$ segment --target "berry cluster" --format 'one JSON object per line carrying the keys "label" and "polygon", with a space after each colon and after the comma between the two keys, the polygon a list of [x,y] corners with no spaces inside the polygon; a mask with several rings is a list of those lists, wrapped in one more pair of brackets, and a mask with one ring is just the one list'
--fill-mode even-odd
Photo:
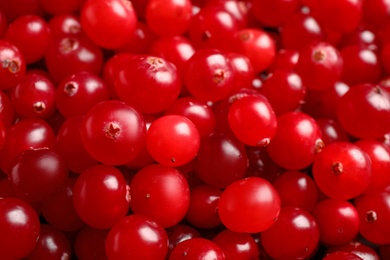
{"label": "berry cluster", "polygon": [[390,2],[385,0],[31,0],[0,0],[0,259],[41,259],[230,260],[280,259],[371,260],[390,259]]}

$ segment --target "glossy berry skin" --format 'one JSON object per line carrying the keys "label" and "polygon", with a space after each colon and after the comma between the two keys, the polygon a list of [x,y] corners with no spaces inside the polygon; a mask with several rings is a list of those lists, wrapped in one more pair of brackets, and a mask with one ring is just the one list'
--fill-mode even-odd
{"label": "glossy berry skin", "polygon": [[62,80],[56,90],[56,105],[61,114],[67,118],[74,117],[80,115],[85,115],[93,106],[102,101],[108,100],[110,96],[109,89],[105,82],[101,78],[94,74],[83,71],[70,75]]}
{"label": "glossy berry skin", "polygon": [[[325,36],[324,30],[323,30],[318,22],[310,13],[308,14],[298,12],[281,27],[281,31],[280,35],[282,44],[284,49],[291,50],[296,50],[298,51],[302,48],[314,42],[320,42],[324,40]],[[299,37],[296,36],[299,35]]]}
{"label": "glossy berry skin", "polygon": [[[51,127],[44,121],[40,119],[23,119],[9,128],[7,132],[7,137],[6,141],[4,145],[4,149],[0,151],[0,166],[3,172],[7,174],[9,173],[9,168],[15,157],[19,155],[22,151],[46,148],[54,150],[55,146],[55,135]],[[33,133],[40,133],[36,134]]]}
{"label": "glossy berry skin", "polygon": [[284,259],[289,258],[298,259],[307,258],[313,253],[317,246],[319,241],[319,231],[318,226],[314,218],[306,211],[298,208],[287,207],[282,208],[278,218],[273,226],[261,233],[261,244],[268,255],[275,259]]}
{"label": "glossy berry skin", "polygon": [[179,95],[182,83],[176,67],[171,63],[161,58],[147,55],[140,55],[130,59],[128,59],[122,64],[114,83],[116,92],[121,100],[138,109],[141,113],[152,114],[163,112],[167,108],[172,105]]}
{"label": "glossy berry skin", "polygon": [[47,48],[51,39],[51,34],[49,26],[45,20],[38,16],[30,15],[20,17],[14,21],[9,26],[4,38],[11,43],[18,47],[21,52],[22,52],[27,64],[30,64],[38,61],[43,58]]}
{"label": "glossy berry skin", "polygon": [[50,196],[45,199],[41,202],[40,207],[42,215],[49,224],[53,227],[61,231],[67,232],[71,232],[76,231],[83,227],[85,223],[80,219],[75,210],[73,200],[73,189],[76,179],[74,178],[69,178],[63,188],[58,190]]}
{"label": "glossy berry skin", "polygon": [[55,101],[55,87],[51,81],[44,76],[34,73],[29,73],[22,77],[18,85],[10,90],[10,98],[14,109],[17,114],[23,117],[34,118],[41,118],[45,119],[49,117],[53,114],[56,108]]}
{"label": "glossy berry skin", "polygon": [[274,187],[277,191],[280,197],[282,207],[295,207],[303,209],[309,212],[313,210],[316,205],[318,201],[318,189],[312,178],[306,174],[299,172],[288,171],[280,175],[273,183]]}
{"label": "glossy berry skin", "polygon": [[186,117],[177,115],[166,115],[155,120],[150,126],[147,133],[146,142],[147,149],[151,156],[158,162],[167,166],[181,166],[191,161],[196,155],[199,149],[200,143],[200,138],[199,133],[195,125]]}
{"label": "glossy berry skin", "polygon": [[318,18],[324,28],[344,33],[352,32],[354,30],[358,27],[362,16],[362,0],[348,1],[350,0],[332,0],[328,1],[324,0],[318,0],[315,7],[314,12]]}
{"label": "glossy berry skin", "polygon": [[169,237],[169,251],[168,256],[170,253],[176,245],[186,240],[188,240],[194,238],[200,238],[201,234],[194,228],[190,226],[182,224],[179,224],[167,229],[168,239]]}
{"label": "glossy berry skin", "polygon": [[363,259],[356,255],[351,253],[339,251],[335,251],[337,252],[330,253],[326,255],[323,259],[324,260],[361,260]]}
{"label": "glossy berry skin", "polygon": [[194,238],[187,240],[180,243],[172,250],[169,260],[180,260],[191,259],[206,260],[211,259],[218,260],[222,260],[226,259],[223,250],[213,242],[209,240],[202,238]]}
{"label": "glossy berry skin", "polygon": [[359,198],[355,201],[357,211],[358,211],[360,222],[359,231],[362,236],[369,241],[376,244],[382,245],[390,243],[389,227],[387,224],[390,218],[390,196],[389,192],[376,192],[367,194]]}
{"label": "glossy berry skin", "polygon": [[125,217],[118,221],[110,230],[106,239],[105,249],[108,259],[127,259],[131,258],[138,259],[149,259],[164,260],[168,251],[168,243],[169,245],[167,234],[163,227],[153,220],[142,215],[134,214]]}
{"label": "glossy berry skin", "polygon": [[238,32],[239,43],[238,47],[241,52],[248,57],[252,65],[255,72],[258,73],[263,71],[271,65],[276,54],[276,48],[275,44],[273,40],[268,33],[260,29],[243,29]]}
{"label": "glossy berry skin", "polygon": [[359,218],[358,213],[356,209],[352,204],[348,202],[343,200],[331,199],[327,199],[318,203],[313,211],[313,215],[318,225],[320,232],[320,241],[327,246],[332,245],[341,245],[349,242],[357,236],[359,229]]}
{"label": "glossy berry skin", "polygon": [[329,89],[340,79],[342,71],[343,62],[339,51],[329,43],[321,42],[313,43],[307,46],[303,47],[299,53],[299,57],[296,69],[297,73],[301,76],[304,85],[310,89],[319,91]]}
{"label": "glossy berry skin", "polygon": [[81,4],[82,4],[87,1],[79,0],[70,0],[65,2],[60,0],[38,0],[43,10],[50,14],[54,15],[58,14],[67,13],[73,13],[79,11]]}
{"label": "glossy berry skin", "polygon": [[105,241],[108,234],[109,230],[105,230],[95,229],[86,225],[78,232],[74,242],[74,252],[78,259],[83,260],[107,260],[105,249]]}
{"label": "glossy berry skin", "polygon": [[299,0],[276,0],[272,1],[264,0],[258,1],[252,1],[252,11],[254,15],[259,22],[265,26],[272,27],[278,27],[282,25],[290,19],[297,11],[299,7]]}
{"label": "glossy berry skin", "polygon": [[322,152],[317,155],[313,163],[313,168],[312,168],[314,179],[321,191],[330,198],[347,200],[356,197],[365,191],[371,180],[371,162],[368,156],[358,147],[353,144],[346,142],[335,142],[325,147]]}
{"label": "glossy berry skin", "polygon": [[81,11],[80,20],[84,31],[91,40],[101,47],[108,49],[112,49],[120,47],[126,44],[131,38],[132,33],[135,31],[137,22],[137,17],[130,2],[119,0],[98,0],[96,1],[88,1],[83,7]]}
{"label": "glossy berry skin", "polygon": [[79,19],[79,17],[71,14],[61,14],[53,16],[50,20],[48,24],[50,29],[51,35],[54,37],[59,37],[65,35],[80,35],[82,32],[81,25]]}
{"label": "glossy berry skin", "polygon": [[204,49],[197,52],[188,60],[184,73],[184,83],[191,95],[203,101],[209,101],[216,102],[228,97],[235,90],[234,81],[234,71],[229,61],[225,55],[217,50],[209,49]]}
{"label": "glossy berry skin", "polygon": [[136,30],[132,33],[131,38],[125,45],[121,47],[114,50],[116,53],[141,54],[149,53],[149,49],[150,49],[152,44],[156,41],[157,35],[147,26],[145,22],[141,21],[138,20],[137,23]]}
{"label": "glossy berry skin", "polygon": [[302,112],[288,112],[278,117],[278,121],[277,122],[278,126],[276,134],[274,138],[268,146],[267,149],[271,159],[277,163],[280,166],[290,170],[299,170],[309,166],[313,161],[316,153],[320,151],[323,147],[323,143],[321,139],[321,133],[319,128],[314,119]]}
{"label": "glossy berry skin", "polygon": [[134,213],[143,215],[151,218],[164,227],[170,227],[179,223],[184,217],[188,209],[190,198],[190,193],[187,181],[183,175],[177,169],[161,165],[155,164],[146,167],[139,171],[133,178],[130,185],[130,192],[131,200],[130,204],[131,208]]}
{"label": "glossy berry skin", "polygon": [[224,52],[237,51],[237,46],[236,42],[237,38],[236,34],[239,28],[239,23],[233,16],[233,15],[223,8],[211,4],[201,9],[191,20],[188,30],[188,34],[191,41],[196,49],[203,49],[207,48],[214,49],[218,49]]}
{"label": "glossy berry skin", "polygon": [[58,154],[48,149],[40,149],[38,150],[27,150],[20,154],[13,162],[10,167],[9,175],[8,175],[10,184],[17,196],[29,202],[35,202],[43,200],[58,190],[64,187],[68,178],[68,172],[62,160]]}
{"label": "glossy berry skin", "polygon": [[350,139],[348,135],[344,129],[342,127],[338,121],[330,119],[324,118],[320,118],[316,120],[317,124],[321,130],[322,134],[322,139],[325,145],[325,146],[331,143],[336,142],[348,142]]}
{"label": "glossy berry skin", "polygon": [[166,0],[162,1],[158,0],[151,0],[147,2],[146,13],[146,21],[149,27],[157,34],[161,36],[171,36],[180,35],[186,32],[191,20],[192,16],[192,4],[190,0],[182,0],[178,1]]}
{"label": "glossy berry skin", "polygon": [[238,181],[237,181],[228,186],[222,193],[218,205],[218,213],[223,224],[230,230],[235,232],[256,233],[266,230],[272,226],[278,217],[281,206],[280,198],[277,192],[270,183],[263,179],[258,177],[249,177]]}
{"label": "glossy berry skin", "polygon": [[354,254],[362,259],[366,259],[379,260],[381,259],[376,251],[372,247],[367,244],[364,244],[358,241],[355,240],[350,242],[343,245],[331,247],[328,251],[329,253],[332,252],[339,251],[346,252]]}
{"label": "glossy berry skin", "polygon": [[390,166],[390,151],[388,146],[381,142],[373,140],[361,140],[355,143],[355,144],[366,153],[369,157],[371,161],[372,175],[371,181],[368,187],[365,191],[365,193],[368,193],[385,190],[390,184],[390,178],[387,173]]}
{"label": "glossy berry skin", "polygon": [[123,102],[115,100],[101,102],[94,106],[87,114],[81,127],[81,138],[83,146],[91,156],[91,157],[100,162],[112,165],[120,165],[129,162],[138,155],[145,144],[145,136],[146,132],[144,119],[141,114],[134,109]]}
{"label": "glossy berry skin", "polygon": [[195,170],[200,179],[205,183],[211,186],[219,188],[225,188],[230,184],[244,177],[247,167],[247,158],[244,145],[239,141],[229,135],[224,133],[215,132],[202,140],[197,157],[196,162]]}
{"label": "glossy berry skin", "polygon": [[366,83],[376,83],[379,79],[382,73],[381,61],[378,53],[374,51],[369,48],[356,45],[352,45],[342,48],[340,51],[343,61],[343,70],[341,78],[342,81],[350,85],[354,85]]}
{"label": "glossy berry skin", "polygon": [[209,185],[197,185],[191,189],[189,207],[185,217],[188,222],[193,226],[204,229],[218,227],[221,223],[219,218],[217,209],[220,196],[222,192],[220,189],[208,186]]}
{"label": "glossy berry skin", "polygon": [[101,71],[103,64],[103,57],[102,50],[88,39],[89,38],[78,36],[64,36],[53,39],[50,43],[45,54],[45,61],[48,71],[55,82],[58,83],[66,77],[81,71],[85,71],[97,74]]}
{"label": "glossy berry skin", "polygon": [[24,259],[28,260],[51,259],[69,259],[71,256],[71,246],[69,241],[65,234],[49,225],[43,223],[40,227],[40,232],[39,239],[35,247],[31,253]]}
{"label": "glossy berry skin", "polygon": [[352,88],[340,99],[337,111],[337,116],[340,123],[347,132],[357,138],[379,138],[389,132],[390,126],[390,94],[377,86],[369,84],[362,84]]}
{"label": "glossy berry skin", "polygon": [[233,259],[241,260],[258,259],[259,255],[259,250],[257,245],[254,239],[250,234],[240,233],[236,233],[226,229],[217,234],[213,239],[213,242],[217,244],[223,251],[225,255],[225,260],[235,260]]}
{"label": "glossy berry skin", "polygon": [[3,259],[20,259],[27,256],[34,248],[39,238],[40,224],[37,214],[31,206],[22,200],[14,198],[2,198],[0,201],[0,228],[2,231],[0,234],[0,257]]}
{"label": "glossy berry skin", "polygon": [[235,71],[235,84],[237,89],[248,88],[250,88],[255,77],[255,73],[252,65],[249,59],[244,55],[239,53],[232,52],[227,54],[227,58],[229,59],[234,71]]}
{"label": "glossy berry skin", "polygon": [[268,102],[266,98],[260,95],[250,95],[237,100],[229,108],[228,116],[229,126],[237,138],[246,145],[255,146],[264,146],[268,145],[276,133],[277,127],[277,118],[271,106]]}
{"label": "glossy berry skin", "polygon": [[216,125],[216,121],[215,116],[211,107],[205,102],[192,97],[183,97],[176,100],[172,106],[165,111],[164,115],[179,115],[184,116],[191,120],[191,121],[196,127],[199,133],[200,138],[206,137],[214,131]]}
{"label": "glossy berry skin", "polygon": [[16,86],[20,79],[26,72],[26,62],[24,57],[21,51],[14,45],[8,42],[9,41],[0,40],[0,61],[1,65],[0,74],[0,82],[1,80],[0,89],[5,90],[10,88]]}
{"label": "glossy berry skin", "polygon": [[14,116],[15,113],[11,102],[9,96],[2,91],[0,91],[0,105],[2,108],[2,110],[0,112],[0,120],[3,122],[4,126],[8,128],[9,127],[13,124],[15,115]]}
{"label": "glossy berry skin", "polygon": [[76,212],[83,221],[90,226],[99,229],[107,229],[111,227],[119,220],[127,214],[128,210],[129,197],[125,179],[119,170],[111,166],[103,165],[97,165],[89,168],[78,177],[73,188],[73,201]]}
{"label": "glossy berry skin", "polygon": [[58,131],[57,136],[57,150],[63,159],[66,166],[69,170],[75,173],[80,173],[82,172],[91,166],[96,165],[97,161],[90,156],[82,144],[81,139],[81,135],[80,131],[84,118],[83,116],[77,116],[65,120]]}
{"label": "glossy berry skin", "polygon": [[[306,87],[303,85],[301,77],[296,73],[290,70],[284,69],[278,69],[273,72],[270,75],[265,81],[263,85],[258,91],[267,99],[269,103],[272,107],[276,115],[280,115],[287,112],[293,111],[299,108],[305,97]],[[280,93],[285,93],[284,95],[280,95]]]}

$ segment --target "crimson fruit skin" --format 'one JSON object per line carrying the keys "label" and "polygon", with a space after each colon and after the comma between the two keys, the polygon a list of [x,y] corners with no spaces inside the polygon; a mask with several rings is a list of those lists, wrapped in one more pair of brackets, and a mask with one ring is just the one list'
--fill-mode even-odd
{"label": "crimson fruit skin", "polygon": [[321,132],[317,124],[313,118],[306,114],[301,112],[288,112],[278,117],[277,124],[278,125],[276,134],[273,139],[267,147],[267,150],[270,158],[280,166],[289,170],[300,170],[309,166],[314,160],[316,153],[320,152],[324,145],[321,136]]}
{"label": "crimson fruit skin", "polygon": [[146,138],[146,143],[147,149],[152,157],[158,162],[167,166],[181,166],[191,161],[196,155],[199,149],[200,143],[200,138],[199,133],[195,125],[187,117],[176,115],[166,115],[155,120],[149,127]]}
{"label": "crimson fruit skin", "polygon": [[362,258],[354,254],[346,252],[339,251],[335,251],[337,252],[330,253],[326,255],[323,259],[324,260],[362,260]]}
{"label": "crimson fruit skin", "polygon": [[0,40],[0,60],[1,64],[0,75],[1,84],[0,85],[0,89],[3,90],[9,89],[13,87],[18,83],[20,79],[26,72],[26,62],[24,57],[21,51],[14,45],[8,42],[9,41]]}
{"label": "crimson fruit skin", "polygon": [[222,192],[220,189],[206,185],[202,184],[191,188],[190,193],[190,201],[188,210],[185,218],[192,226],[205,229],[217,227],[222,224],[217,213],[218,209],[218,203]]}
{"label": "crimson fruit skin", "polygon": [[151,218],[165,228],[173,226],[179,223],[184,218],[189,206],[190,200],[190,190],[186,179],[178,170],[164,165],[155,164],[143,168],[143,169],[136,173],[131,182],[130,187],[130,197],[131,195],[130,207],[134,213],[143,215]]}
{"label": "crimson fruit skin", "polygon": [[37,214],[32,207],[21,199],[13,198],[2,198],[0,201],[0,228],[2,231],[0,234],[0,257],[3,259],[20,259],[27,256],[34,248],[39,238],[40,224]]}
{"label": "crimson fruit skin", "polygon": [[358,233],[359,229],[359,218],[358,213],[356,209],[352,204],[348,202],[343,200],[331,199],[327,199],[318,203],[313,211],[313,215],[318,225],[320,232],[320,240],[323,244],[328,245],[342,245],[347,243],[351,241],[355,238]]}
{"label": "crimson fruit skin", "polygon": [[44,10],[48,13],[54,15],[66,13],[73,13],[79,11],[80,8],[82,3],[86,1],[80,0],[72,0],[64,2],[59,0],[38,0],[39,3],[43,10]]}
{"label": "crimson fruit skin", "polygon": [[[265,97],[272,107],[276,115],[281,115],[284,113],[296,110],[296,109],[300,108],[301,104],[304,100],[306,91],[306,87],[304,85],[300,76],[296,73],[290,69],[277,69],[265,80],[263,85],[258,91]],[[284,95],[280,95],[280,93],[285,93]]]}
{"label": "crimson fruit skin", "polygon": [[54,151],[47,149],[39,149],[37,150],[27,150],[18,155],[14,160],[10,167],[8,178],[11,186],[17,196],[29,202],[38,202],[50,196],[59,189],[63,188],[66,184],[69,175],[64,163],[59,155]]}
{"label": "crimson fruit skin", "polygon": [[105,250],[105,243],[109,230],[105,229],[106,230],[96,229],[86,225],[78,232],[74,242],[74,253],[78,259],[93,259],[106,260],[107,256]]}
{"label": "crimson fruit skin", "polygon": [[51,116],[56,108],[55,91],[55,87],[51,81],[47,77],[40,75],[36,73],[29,73],[22,77],[18,85],[17,85],[10,90],[10,98],[14,109],[17,114],[23,117],[34,118],[34,117],[41,118],[45,119]]}
{"label": "crimson fruit skin", "polygon": [[261,242],[264,249],[268,255],[275,259],[285,259],[287,258],[300,259],[309,257],[315,250],[319,242],[319,231],[318,226],[313,216],[306,211],[298,208],[288,207],[281,208],[281,210],[278,218],[273,226],[261,233]]}
{"label": "crimson fruit skin", "polygon": [[218,50],[212,49],[203,49],[198,51],[187,61],[183,78],[186,87],[193,97],[203,101],[210,101],[214,102],[222,100],[226,98],[233,93],[235,89],[234,82],[235,77],[233,68],[226,56]]}
{"label": "crimson fruit skin", "polygon": [[206,137],[214,131],[216,124],[216,119],[211,107],[207,105],[207,103],[191,97],[183,97],[176,100],[172,105],[172,106],[165,110],[164,115],[179,115],[184,116],[191,120],[193,124],[197,127],[199,134],[201,138]]}
{"label": "crimson fruit skin", "polygon": [[73,189],[73,199],[74,207],[78,216],[87,224],[92,227],[99,229],[107,229],[112,227],[113,225],[127,214],[129,206],[129,197],[126,181],[120,171],[114,167],[102,164],[100,164],[89,168],[79,175],[75,183]]}
{"label": "crimson fruit skin", "polygon": [[81,140],[84,147],[91,157],[102,163],[110,165],[119,165],[127,163],[136,157],[141,151],[145,144],[146,132],[145,122],[142,115],[136,110],[123,102],[116,100],[107,100],[99,103],[92,108],[85,117],[81,127]]}
{"label": "crimson fruit skin", "polygon": [[358,241],[355,240],[350,242],[343,245],[331,247],[328,251],[330,254],[330,252],[341,251],[351,253],[356,255],[363,259],[367,258],[370,259],[376,260],[380,260],[380,258],[377,252],[373,248]]}
{"label": "crimson fruit skin", "polygon": [[257,245],[254,239],[250,234],[242,233],[236,233],[226,229],[219,233],[213,238],[213,242],[217,244],[223,251],[225,255],[225,260],[231,260],[235,259],[239,260],[254,259],[259,259],[259,250]]}
{"label": "crimson fruit skin", "polygon": [[195,171],[198,177],[205,183],[213,187],[221,188],[225,188],[232,183],[243,178],[246,173],[248,162],[245,147],[240,141],[228,134],[221,132],[214,132],[207,137],[202,139],[198,154],[195,160]]}
{"label": "crimson fruit skin", "polygon": [[187,30],[191,20],[192,14],[192,4],[190,0],[184,0],[178,1],[166,0],[162,1],[158,0],[152,0],[148,1],[146,9],[146,20],[147,24],[156,34],[164,36],[172,36],[179,35],[183,34]]}
{"label": "crimson fruit skin", "polygon": [[247,56],[251,63],[255,72],[258,73],[263,71],[267,69],[271,65],[274,58],[276,54],[276,48],[275,43],[268,33],[260,29],[243,29],[238,32],[239,44],[239,49],[243,54]]}
{"label": "crimson fruit skin", "polygon": [[245,233],[255,233],[262,232],[270,228],[275,222],[279,215],[281,208],[280,198],[277,192],[269,182],[259,177],[249,177],[238,181],[237,181],[228,186],[222,193],[218,205],[218,213],[222,223],[231,231]]}
{"label": "crimson fruit skin", "polygon": [[372,173],[371,170],[371,162],[368,156],[356,145],[346,142],[334,142],[324,148],[322,152],[317,155],[313,163],[312,171],[314,179],[320,190],[326,195],[331,198],[348,200],[356,197],[364,192],[367,188],[371,180]]}
{"label": "crimson fruit skin", "polygon": [[356,208],[358,212],[360,221],[359,231],[362,236],[369,241],[376,244],[383,245],[388,244],[390,240],[389,231],[389,226],[385,223],[388,223],[390,216],[390,194],[386,191],[382,192],[378,191],[373,193],[367,194],[355,200]]}
{"label": "crimson fruit skin", "polygon": [[57,108],[64,117],[68,118],[86,114],[92,107],[98,103],[110,99],[110,94],[109,89],[106,83],[101,78],[94,74],[83,71],[71,75],[63,79],[57,87],[56,90],[56,104]]}
{"label": "crimson fruit skin", "polygon": [[299,7],[299,0],[282,0],[272,1],[262,0],[258,1],[252,0],[252,10],[254,15],[256,19],[266,26],[274,27],[278,27],[282,25],[288,21],[295,14]]}
{"label": "crimson fruit skin", "polygon": [[250,95],[237,100],[229,107],[228,117],[229,125],[236,137],[246,145],[255,146],[265,146],[270,143],[270,142],[276,133],[277,127],[277,119],[272,107],[268,102],[266,98],[260,95]]}
{"label": "crimson fruit skin", "polygon": [[[390,130],[390,93],[379,87],[371,84],[361,84],[353,87],[342,97],[340,99],[337,110],[337,117],[341,125],[348,133],[357,138],[374,139],[383,137]],[[353,105],[355,104],[359,104],[359,106]]]}
{"label": "crimson fruit skin", "polygon": [[27,65],[39,61],[43,57],[46,50],[48,46],[51,36],[51,32],[49,28],[48,24],[45,20],[38,16],[32,15],[28,15],[20,17],[11,23],[8,28],[4,37],[8,41],[18,47],[23,54],[25,58]]}
{"label": "crimson fruit skin", "polygon": [[343,66],[343,61],[341,55],[337,49],[330,44],[325,42],[316,42],[302,48],[299,53],[299,57],[296,69],[297,73],[301,76],[304,85],[310,89],[319,91],[331,88],[336,82],[340,80]]}
{"label": "crimson fruit skin", "polygon": [[80,20],[83,29],[90,39],[101,47],[108,49],[112,49],[120,47],[126,44],[131,38],[132,33],[136,30],[137,16],[130,2],[119,0],[97,0],[95,1],[88,1],[83,7],[81,11]]}
{"label": "crimson fruit skin", "polygon": [[139,110],[141,113],[150,114],[154,114],[162,112],[172,105],[178,97],[180,93],[182,82],[179,73],[174,64],[161,58],[148,55],[139,55],[129,59],[125,60],[120,67],[114,82],[115,91],[120,99]]}
{"label": "crimson fruit skin", "polygon": [[69,241],[65,234],[46,224],[42,224],[40,227],[40,233],[38,241],[35,247],[29,255],[24,259],[28,260],[49,259],[66,259],[71,257],[71,246]]}
{"label": "crimson fruit skin", "polygon": [[108,259],[118,259],[118,260],[134,258],[135,259],[149,259],[164,260],[168,251],[168,245],[169,243],[167,234],[163,227],[153,220],[142,215],[134,214],[122,218],[112,227],[107,236],[105,244],[105,248]]}
{"label": "crimson fruit skin", "polygon": [[67,36],[69,35],[63,35],[52,40],[51,40],[45,54],[44,60],[48,71],[54,81],[58,83],[66,77],[81,71],[85,71],[97,74],[102,70],[103,62],[103,51],[86,37],[75,35]]}
{"label": "crimson fruit skin", "polygon": [[318,189],[313,179],[308,175],[304,173],[292,171],[288,171],[281,174],[273,183],[274,188],[276,189],[280,197],[282,207],[295,207],[303,209],[310,212],[314,209],[318,202],[319,195]]}
{"label": "crimson fruit skin", "polygon": [[191,238],[193,239],[186,240],[180,243],[174,247],[170,255],[169,260],[193,259],[204,260],[212,259],[215,260],[222,260],[226,259],[223,251],[218,245],[211,241],[203,238]]}

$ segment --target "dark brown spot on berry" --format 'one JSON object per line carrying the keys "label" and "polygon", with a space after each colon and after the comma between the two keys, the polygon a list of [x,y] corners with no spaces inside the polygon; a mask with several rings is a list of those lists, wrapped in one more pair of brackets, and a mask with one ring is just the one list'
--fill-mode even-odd
{"label": "dark brown spot on berry", "polygon": [[39,114],[40,113],[44,112],[46,109],[46,107],[44,103],[42,102],[37,102],[33,104],[33,108],[35,112]]}
{"label": "dark brown spot on berry", "polygon": [[66,52],[70,52],[71,51],[76,50],[79,44],[79,41],[77,39],[73,38],[66,38],[62,40],[61,45],[61,49]]}
{"label": "dark brown spot on berry", "polygon": [[106,137],[107,137],[114,140],[115,139],[119,136],[121,130],[118,124],[116,123],[110,123],[106,126],[105,133]]}
{"label": "dark brown spot on berry", "polygon": [[213,81],[217,84],[220,84],[225,78],[225,72],[223,70],[219,69],[217,69],[214,73],[213,77]]}
{"label": "dark brown spot on berry", "polygon": [[319,62],[324,60],[326,56],[324,52],[321,50],[317,50],[319,51],[315,51],[313,55],[313,57],[314,61]]}
{"label": "dark brown spot on berry", "polygon": [[324,141],[323,143],[322,139],[320,139],[316,141],[315,146],[315,153],[318,153],[322,151],[325,146]]}
{"label": "dark brown spot on berry", "polygon": [[76,93],[77,89],[77,84],[73,82],[70,82],[66,84],[64,88],[64,92],[69,96],[73,96]]}
{"label": "dark brown spot on berry", "polygon": [[343,164],[340,162],[336,162],[332,164],[332,172],[336,175],[340,175],[343,171]]}
{"label": "dark brown spot on berry", "polygon": [[369,210],[366,214],[366,217],[365,218],[366,222],[372,223],[376,221],[377,221],[377,214],[376,212],[371,210],[370,212]]}

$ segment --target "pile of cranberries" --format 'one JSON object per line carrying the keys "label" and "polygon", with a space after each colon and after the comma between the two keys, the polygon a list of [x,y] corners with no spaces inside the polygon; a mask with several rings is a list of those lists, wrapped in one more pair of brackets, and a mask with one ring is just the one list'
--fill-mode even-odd
{"label": "pile of cranberries", "polygon": [[360,260],[390,259],[390,2],[386,0],[32,0],[0,0],[0,260],[61,260],[73,259],[146,260],[293,260],[297,259]]}

